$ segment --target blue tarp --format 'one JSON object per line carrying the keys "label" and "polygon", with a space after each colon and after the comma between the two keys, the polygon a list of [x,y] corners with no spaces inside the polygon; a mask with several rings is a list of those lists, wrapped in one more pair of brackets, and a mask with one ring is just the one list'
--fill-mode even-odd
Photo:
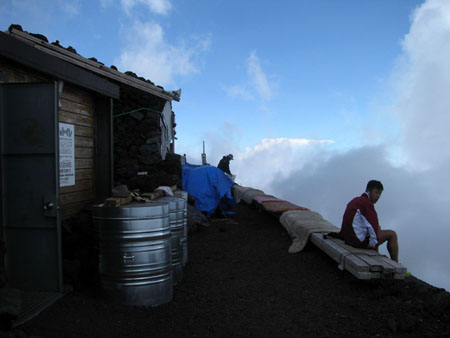
{"label": "blue tarp", "polygon": [[235,183],[221,170],[216,167],[207,165],[205,166],[187,164],[182,166],[182,188],[195,198],[195,205],[196,209],[206,213],[209,218],[218,206],[224,211],[233,207],[236,203],[231,194],[231,188]]}

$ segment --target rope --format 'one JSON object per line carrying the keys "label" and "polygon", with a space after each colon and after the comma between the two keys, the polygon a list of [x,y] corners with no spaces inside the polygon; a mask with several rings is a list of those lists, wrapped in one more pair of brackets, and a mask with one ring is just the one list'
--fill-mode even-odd
{"label": "rope", "polygon": [[114,118],[130,114],[143,110],[145,110],[155,112],[161,114],[162,112],[149,108],[142,107],[142,108],[135,109],[128,112],[118,113],[120,114],[113,115],[113,119]]}

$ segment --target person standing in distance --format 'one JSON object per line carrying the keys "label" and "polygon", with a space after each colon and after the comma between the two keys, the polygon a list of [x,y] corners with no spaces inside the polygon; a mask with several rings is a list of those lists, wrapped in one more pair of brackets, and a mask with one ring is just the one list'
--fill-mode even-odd
{"label": "person standing in distance", "polygon": [[223,157],[220,161],[217,167],[230,176],[232,176],[229,166],[231,160],[233,160],[233,155],[231,154],[224,156]]}

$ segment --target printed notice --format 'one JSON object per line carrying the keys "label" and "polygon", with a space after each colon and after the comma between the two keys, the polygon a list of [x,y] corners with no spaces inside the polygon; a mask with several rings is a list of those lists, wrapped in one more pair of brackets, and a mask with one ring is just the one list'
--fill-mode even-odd
{"label": "printed notice", "polygon": [[75,144],[74,125],[62,123],[59,123],[59,156],[60,178],[60,187],[75,185]]}

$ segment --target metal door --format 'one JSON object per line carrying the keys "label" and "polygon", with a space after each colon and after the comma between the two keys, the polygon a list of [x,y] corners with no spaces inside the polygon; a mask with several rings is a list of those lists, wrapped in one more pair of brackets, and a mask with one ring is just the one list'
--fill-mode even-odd
{"label": "metal door", "polygon": [[62,292],[62,272],[59,205],[58,124],[57,111],[58,93],[56,83],[44,84],[29,83],[25,84],[0,84],[0,161],[1,183],[1,220],[7,249],[6,258],[6,269],[10,287],[31,291],[51,291]]}

